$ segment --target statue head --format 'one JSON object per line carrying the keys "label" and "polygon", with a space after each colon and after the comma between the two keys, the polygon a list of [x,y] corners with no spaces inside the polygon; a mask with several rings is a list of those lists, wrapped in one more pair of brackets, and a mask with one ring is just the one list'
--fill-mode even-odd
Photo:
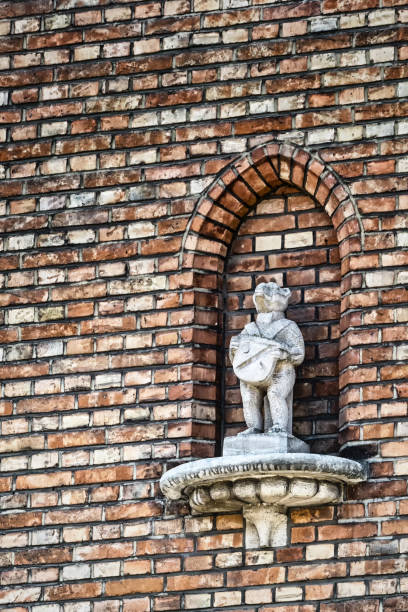
{"label": "statue head", "polygon": [[286,310],[291,293],[290,289],[286,288],[281,288],[276,282],[270,282],[268,283],[260,283],[256,288],[253,297],[254,304],[258,313],[264,313],[278,311],[282,312]]}

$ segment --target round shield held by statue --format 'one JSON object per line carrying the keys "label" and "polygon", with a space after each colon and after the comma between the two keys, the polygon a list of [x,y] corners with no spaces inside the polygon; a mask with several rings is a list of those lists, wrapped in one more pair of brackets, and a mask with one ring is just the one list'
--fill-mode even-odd
{"label": "round shield held by statue", "polygon": [[242,338],[241,337],[239,346],[236,351],[233,362],[233,370],[237,377],[244,382],[256,386],[263,386],[268,384],[268,382],[272,377],[280,354],[279,345],[275,342],[264,339],[251,336]]}

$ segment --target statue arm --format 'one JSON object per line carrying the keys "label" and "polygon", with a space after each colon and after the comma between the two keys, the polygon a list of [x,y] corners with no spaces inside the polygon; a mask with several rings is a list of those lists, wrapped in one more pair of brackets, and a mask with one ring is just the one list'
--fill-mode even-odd
{"label": "statue arm", "polygon": [[291,323],[284,331],[282,334],[282,341],[281,345],[283,350],[287,351],[288,358],[293,365],[298,365],[303,362],[305,355],[305,348],[303,336],[299,328],[295,323]]}

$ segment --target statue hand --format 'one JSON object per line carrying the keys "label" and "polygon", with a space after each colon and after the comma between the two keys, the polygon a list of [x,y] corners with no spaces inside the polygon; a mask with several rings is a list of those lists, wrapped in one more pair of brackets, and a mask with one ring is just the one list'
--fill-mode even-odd
{"label": "statue hand", "polygon": [[288,358],[288,352],[285,347],[278,343],[273,342],[272,347],[271,347],[275,356],[279,359],[277,360],[283,360]]}
{"label": "statue hand", "polygon": [[275,353],[279,361],[280,360],[287,360],[288,356],[288,352],[283,349],[276,349],[276,353]]}

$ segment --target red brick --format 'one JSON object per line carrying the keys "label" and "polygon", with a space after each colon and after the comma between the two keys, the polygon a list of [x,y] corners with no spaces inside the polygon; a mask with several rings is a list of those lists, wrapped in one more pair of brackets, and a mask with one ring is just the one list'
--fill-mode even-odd
{"label": "red brick", "polygon": [[165,92],[157,94],[148,94],[146,97],[146,107],[157,107],[180,104],[200,102],[202,99],[202,91],[199,89],[188,89],[190,90],[185,90],[175,93],[167,93]]}
{"label": "red brick", "polygon": [[20,5],[13,2],[4,1],[0,7],[0,18],[2,19],[6,18],[41,14],[53,12],[53,4],[51,0],[29,0]]}
{"label": "red brick", "polygon": [[59,81],[67,81],[79,79],[107,76],[112,73],[112,65],[110,61],[100,61],[98,62],[88,62],[85,64],[74,65],[70,64],[69,65],[56,68],[56,79]]}
{"label": "red brick", "polygon": [[291,543],[296,544],[302,542],[313,542],[315,539],[315,529],[311,525],[306,527],[293,527],[291,531]]}
{"label": "red brick", "polygon": [[118,38],[134,37],[140,35],[141,31],[141,24],[136,21],[135,23],[127,24],[122,24],[114,26],[109,26],[89,29],[84,31],[84,41],[87,42],[101,41],[112,40]]}
{"label": "red brick", "polygon": [[0,151],[0,161],[12,160],[46,156],[51,154],[51,141],[44,141],[46,142],[34,143],[30,143],[22,145],[9,145]]}
{"label": "red brick", "polygon": [[88,446],[104,444],[105,435],[103,431],[89,431],[85,432],[66,432],[63,434],[48,434],[48,448],[63,448],[79,446]]}
{"label": "red brick", "polygon": [[315,89],[320,87],[320,75],[313,75],[309,76],[305,76],[287,77],[283,79],[278,78],[266,81],[265,85],[267,94],[270,94],[304,90],[311,89]]}
{"label": "red brick", "polygon": [[301,128],[305,128],[314,126],[335,124],[340,123],[351,123],[351,113],[349,109],[338,109],[340,110],[335,110],[306,113],[297,116],[296,121],[296,127]]}
{"label": "red brick", "polygon": [[190,51],[178,54],[176,58],[176,68],[182,67],[203,65],[207,64],[225,62],[232,61],[233,53],[231,49],[221,49],[223,50],[205,51]]}
{"label": "red brick", "polygon": [[223,574],[219,573],[203,573],[196,575],[188,575],[184,574],[177,576],[169,576],[167,579],[167,589],[170,591],[177,591],[194,590],[202,588],[215,588],[223,586],[224,578]]}
{"label": "red brick", "polygon": [[168,538],[157,540],[139,541],[136,546],[138,555],[146,555],[169,554],[185,552],[186,553],[194,551],[194,543],[192,539],[186,538]]}
{"label": "red brick", "polygon": [[147,578],[130,578],[113,581],[108,581],[105,588],[107,596],[113,596],[144,593],[156,593],[163,590],[163,578],[145,577]]}
{"label": "red brick", "polygon": [[58,548],[53,547],[49,548],[46,548],[15,552],[15,565],[34,565],[51,564],[71,562],[72,560],[72,551],[68,548]]}
{"label": "red brick", "polygon": [[342,602],[331,604],[326,604],[322,603],[320,607],[322,612],[379,612],[379,600],[361,600],[358,602]]}
{"label": "red brick", "polygon": [[63,395],[65,396],[41,397],[19,400],[16,405],[16,410],[17,414],[21,414],[43,412],[52,412],[58,410],[58,411],[73,410],[75,406],[75,397],[72,395]]}
{"label": "red brick", "polygon": [[10,73],[6,73],[2,75],[2,85],[5,87],[19,87],[27,85],[45,83],[51,82],[53,79],[53,70],[40,68],[38,69],[22,70],[14,71]]}
{"label": "red brick", "polygon": [[347,566],[346,563],[332,562],[327,562],[325,564],[294,566],[288,568],[288,581],[292,582],[300,580],[328,580],[332,578],[346,577]]}
{"label": "red brick", "polygon": [[[30,378],[34,376],[38,376],[45,375],[49,373],[49,364],[44,362],[38,362],[40,363],[33,364],[14,366],[0,366],[0,379],[26,378]],[[14,340],[17,338],[13,338]]]}
{"label": "red brick", "polygon": [[290,129],[291,125],[290,117],[281,117],[275,118],[251,119],[246,119],[237,122],[235,126],[235,132],[237,135],[250,134],[254,134],[268,130],[286,130]]}
{"label": "red brick", "polygon": [[252,570],[248,570],[230,571],[227,578],[227,586],[232,587],[240,586],[244,584],[248,586],[259,586],[265,584],[271,584],[283,582],[285,578],[285,568],[281,567],[271,567],[264,569],[263,568]]}
{"label": "red brick", "polygon": [[103,559],[108,559],[125,558],[133,555],[133,547],[132,543],[124,542],[119,542],[117,543],[100,544],[78,547],[76,550],[76,556],[79,561]]}
{"label": "red brick", "polygon": [[76,484],[85,484],[103,482],[108,482],[126,480],[132,480],[133,468],[130,466],[117,466],[119,467],[101,468],[95,468],[87,470],[79,470],[75,472],[74,478]]}
{"label": "red brick", "polygon": [[70,584],[55,586],[44,587],[44,601],[67,600],[71,600],[87,598],[94,598],[100,596],[102,591],[102,587],[100,583],[94,582],[87,582],[89,583],[74,584]]}
{"label": "red brick", "polygon": [[23,527],[29,527],[38,526],[42,524],[42,513],[38,512],[26,512],[22,514],[20,513],[5,514],[2,519],[2,529],[20,529]]}
{"label": "red brick", "polygon": [[62,486],[66,486],[71,484],[71,472],[57,472],[53,473],[48,473],[23,476],[18,476],[16,482],[16,489],[38,489]]}
{"label": "red brick", "polygon": [[377,529],[375,524],[371,523],[361,524],[360,523],[353,525],[338,525],[334,528],[331,526],[323,526],[318,528],[318,532],[319,540],[331,540],[357,538],[371,537],[377,533]]}
{"label": "red brick", "polygon": [[27,35],[27,49],[43,49],[43,48],[63,46],[82,42],[82,36],[80,31],[73,31],[69,32],[57,32],[53,34],[37,35]]}
{"label": "red brick", "polygon": [[[71,508],[68,510],[52,510],[47,513],[45,521],[46,525],[61,524],[69,524],[83,522],[95,522],[101,520],[102,514],[101,508],[94,507],[92,508],[82,508],[78,510]],[[73,503],[80,503],[79,499]]]}

